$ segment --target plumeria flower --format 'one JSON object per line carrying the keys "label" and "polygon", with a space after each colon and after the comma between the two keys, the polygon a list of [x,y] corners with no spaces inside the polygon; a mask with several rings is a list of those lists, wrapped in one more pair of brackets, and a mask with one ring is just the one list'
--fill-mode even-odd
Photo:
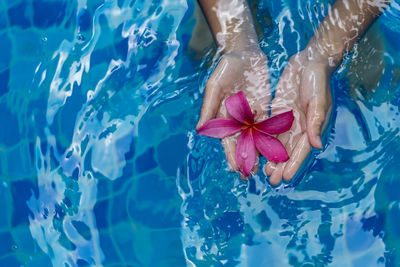
{"label": "plumeria flower", "polygon": [[245,176],[249,176],[252,169],[256,161],[257,155],[256,149],[267,159],[274,162],[283,162],[288,161],[289,157],[285,148],[279,140],[271,135],[275,135],[283,133],[290,129],[294,120],[293,111],[285,112],[259,122],[255,122],[254,117],[243,91],[239,91],[238,93],[226,99],[225,104],[227,110],[232,118],[221,118],[213,119],[205,123],[197,132],[199,135],[203,135],[214,138],[225,138],[241,131],[240,135],[237,142],[236,153],[236,161],[240,170]]}

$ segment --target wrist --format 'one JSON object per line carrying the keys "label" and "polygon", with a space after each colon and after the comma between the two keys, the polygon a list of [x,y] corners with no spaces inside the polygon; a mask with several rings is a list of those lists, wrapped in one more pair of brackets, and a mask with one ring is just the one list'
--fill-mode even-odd
{"label": "wrist", "polygon": [[267,64],[267,58],[265,54],[258,45],[254,45],[242,47],[231,50],[223,50],[222,55],[224,57],[231,57],[241,61],[242,63],[240,64],[248,64],[252,60],[256,61],[257,60],[261,60]]}
{"label": "wrist", "polygon": [[254,34],[241,32],[236,34],[230,33],[220,33],[216,36],[219,49],[224,53],[230,53],[239,54],[243,51],[253,51],[259,49],[258,40],[256,35]]}
{"label": "wrist", "polygon": [[320,63],[326,65],[328,69],[332,72],[341,64],[345,50],[345,46],[343,42],[339,42],[331,40],[321,36],[319,37],[313,36],[304,50],[307,56],[308,60]]}

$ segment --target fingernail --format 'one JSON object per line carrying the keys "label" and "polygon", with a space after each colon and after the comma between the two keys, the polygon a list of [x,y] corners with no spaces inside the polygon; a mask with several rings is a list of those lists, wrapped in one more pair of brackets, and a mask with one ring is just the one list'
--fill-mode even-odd
{"label": "fingernail", "polygon": [[322,148],[322,142],[320,136],[317,136],[317,144],[319,148]]}
{"label": "fingernail", "polygon": [[245,174],[239,173],[240,175],[240,179],[244,181],[248,181],[249,179],[249,177],[244,175]]}
{"label": "fingernail", "polygon": [[227,161],[228,167],[231,172],[234,173],[238,172],[239,170],[234,166],[236,165],[233,165],[228,159]]}

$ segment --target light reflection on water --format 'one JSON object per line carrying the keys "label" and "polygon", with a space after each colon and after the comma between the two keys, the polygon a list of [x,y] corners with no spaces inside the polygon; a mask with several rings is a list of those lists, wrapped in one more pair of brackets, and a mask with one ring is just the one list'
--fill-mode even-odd
{"label": "light reflection on water", "polygon": [[[399,233],[396,224],[400,216],[396,160],[400,154],[399,88],[400,66],[396,49],[398,2],[394,2],[391,7],[366,34],[334,76],[331,83],[335,98],[335,105],[324,151],[312,154],[293,186],[270,187],[261,172],[247,184],[228,171],[220,142],[197,136],[193,129],[198,116],[205,81],[210,72],[207,68],[218,60],[208,42],[205,47],[189,45],[193,29],[198,21],[193,1],[106,1],[102,3],[81,0],[50,8],[64,11],[59,18],[16,20],[9,17],[8,37],[15,47],[10,64],[9,91],[0,96],[3,113],[17,123],[9,125],[10,136],[3,136],[0,169],[6,189],[10,187],[12,192],[5,194],[4,206],[13,205],[14,211],[8,215],[11,225],[0,229],[11,229],[13,247],[16,243],[19,249],[6,252],[6,259],[13,257],[21,264],[33,264],[60,266],[67,263],[73,266],[87,263],[91,265],[174,266],[190,265],[299,266],[315,265],[354,266],[396,265],[399,261]],[[254,5],[263,36],[260,42],[269,59],[272,84],[276,83],[290,56],[304,47],[318,22],[323,18],[331,1],[260,1]],[[32,239],[39,249],[22,245]],[[12,7],[18,12],[27,7],[17,4]],[[29,228],[21,242],[17,235]],[[33,23],[31,28],[23,23]]]}
{"label": "light reflection on water", "polygon": [[[161,83],[169,78],[165,76],[168,69],[174,69],[179,43],[176,39],[176,30],[185,13],[187,4],[184,0],[171,6],[167,1],[160,1],[156,7],[142,2],[125,3],[121,8],[115,2],[109,1],[95,8],[93,16],[93,27],[82,33],[82,27],[77,25],[73,41],[64,40],[53,54],[52,59],[57,67],[53,70],[38,65],[35,75],[43,80],[50,79],[50,87],[46,115],[48,126],[44,127],[45,137],[36,141],[35,158],[37,166],[38,197],[32,196],[27,205],[34,215],[30,220],[30,230],[33,237],[43,251],[50,256],[53,266],[68,264],[74,266],[81,261],[99,267],[105,259],[100,243],[94,208],[98,196],[97,185],[99,177],[114,180],[121,177],[126,164],[125,157],[129,153],[133,140],[138,134],[137,126],[143,115],[156,100],[151,100],[151,95],[157,92]],[[75,122],[70,146],[65,148],[63,152],[58,149],[57,138],[51,128],[54,119],[72,95],[93,72],[93,57],[102,57],[105,52],[95,55],[94,50],[104,45],[100,40],[105,31],[121,32],[121,36],[116,38],[125,41],[126,59],[116,59],[103,63],[102,75],[97,71],[97,82],[94,88],[86,87],[87,91],[82,91],[77,105],[81,104],[81,108],[64,116],[73,117]],[[166,55],[160,55],[151,65],[140,58],[149,51],[155,53],[154,49],[148,48],[158,38],[164,43],[156,49],[163,49]],[[143,72],[149,77],[139,86],[131,87],[137,72]],[[169,32],[156,33],[157,27],[167,19]],[[81,1],[78,5],[77,14],[87,13],[85,1]],[[119,105],[128,107],[119,112]],[[160,93],[157,101],[161,100]],[[121,101],[121,97],[128,98]]]}
{"label": "light reflection on water", "polygon": [[[225,176],[215,171],[218,165],[208,149],[204,147],[203,140],[194,136],[191,142],[191,153],[187,160],[188,170],[179,177],[179,182],[185,184],[180,188],[191,188],[180,192],[184,202],[182,206],[185,219],[183,223],[183,239],[186,249],[186,256],[193,265],[225,263],[230,266],[239,263],[246,266],[307,266],[302,264],[344,266],[395,266],[398,261],[396,233],[390,229],[399,215],[398,197],[387,197],[382,188],[395,191],[399,187],[389,188],[398,184],[395,174],[399,143],[399,106],[396,97],[399,93],[398,78],[399,63],[394,58],[398,51],[388,50],[384,41],[385,26],[395,20],[388,19],[390,15],[386,14],[369,30],[352,53],[346,56],[345,61],[333,78],[331,83],[335,98],[335,107],[332,118],[330,132],[326,133],[327,144],[323,151],[309,158],[305,165],[309,167],[297,178],[296,187],[271,189],[264,181],[264,176],[261,172],[247,187],[238,181],[235,175]],[[264,25],[267,36],[262,43],[269,56],[273,78],[277,79],[289,56],[304,46],[312,32],[312,23],[319,19],[319,15],[328,9],[328,3],[313,5],[308,2],[297,9],[296,5],[281,5],[266,1],[259,4],[259,8],[268,10],[272,18],[272,26]],[[299,18],[303,18],[308,14],[308,22],[298,22]],[[221,201],[216,195],[224,194],[226,201]],[[209,155],[206,161],[199,160],[205,155]],[[193,216],[193,209],[198,209],[197,216]],[[227,193],[226,187],[231,188]],[[259,20],[263,21],[261,14]]]}

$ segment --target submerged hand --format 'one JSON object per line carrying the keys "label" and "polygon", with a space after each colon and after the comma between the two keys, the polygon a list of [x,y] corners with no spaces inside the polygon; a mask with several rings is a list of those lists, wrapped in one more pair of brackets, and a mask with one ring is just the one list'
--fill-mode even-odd
{"label": "submerged hand", "polygon": [[265,167],[265,172],[270,178],[270,184],[275,185],[280,184],[282,177],[286,181],[290,181],[294,176],[309,153],[312,146],[318,149],[322,149],[322,143],[320,137],[324,121],[329,117],[331,106],[330,79],[333,68],[328,65],[327,61],[319,59],[311,59],[307,58],[306,51],[302,51],[291,58],[287,66],[281,76],[276,88],[276,94],[272,104],[272,116],[279,113],[292,109],[295,117],[291,130],[278,136],[278,139],[283,143],[286,148],[290,158],[287,162],[277,164],[269,161]]}
{"label": "submerged hand", "polygon": [[[243,51],[239,53],[230,53],[224,54],[207,82],[202,106],[200,119],[196,128],[199,129],[205,122],[216,117],[229,117],[224,104],[224,100],[239,91],[243,91],[253,111],[256,115],[255,117],[256,121],[266,117],[271,96],[270,92],[269,75],[267,67],[267,60],[265,54],[258,48],[253,48],[255,49]],[[222,139],[222,142],[228,163],[232,171],[238,171],[238,167],[235,158],[237,136],[233,136]],[[258,167],[256,163],[255,170]]]}

